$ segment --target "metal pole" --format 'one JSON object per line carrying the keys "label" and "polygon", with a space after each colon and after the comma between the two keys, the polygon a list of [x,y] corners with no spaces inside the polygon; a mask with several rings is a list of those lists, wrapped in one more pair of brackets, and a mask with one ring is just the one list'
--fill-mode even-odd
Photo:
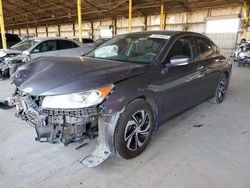
{"label": "metal pole", "polygon": [[61,34],[61,27],[62,26],[58,25],[58,35],[60,38]]}
{"label": "metal pole", "polygon": [[77,0],[78,15],[78,28],[79,42],[82,42],[82,17],[81,4],[81,0]]}
{"label": "metal pole", "polygon": [[132,29],[132,0],[129,0],[129,13],[128,26],[128,32],[131,33]]}
{"label": "metal pole", "polygon": [[144,25],[144,30],[147,31],[147,16],[145,16]]}
{"label": "metal pole", "polygon": [[164,6],[163,1],[161,5],[160,16],[160,30],[164,30]]}
{"label": "metal pole", "polygon": [[6,38],[5,33],[5,28],[4,24],[3,11],[2,0],[0,0],[0,20],[1,32],[2,42],[2,46],[3,48],[7,48]]}
{"label": "metal pole", "polygon": [[46,28],[46,36],[47,38],[49,34],[48,33],[48,27],[46,26],[45,30]]}
{"label": "metal pole", "polygon": [[244,2],[244,7],[246,16],[245,21],[243,33],[243,38],[247,39],[245,38],[247,38],[247,34],[249,22],[249,10],[248,5],[246,0],[244,0],[243,4]]}
{"label": "metal pole", "polygon": [[94,25],[92,21],[91,23],[91,37],[93,41],[94,39]]}

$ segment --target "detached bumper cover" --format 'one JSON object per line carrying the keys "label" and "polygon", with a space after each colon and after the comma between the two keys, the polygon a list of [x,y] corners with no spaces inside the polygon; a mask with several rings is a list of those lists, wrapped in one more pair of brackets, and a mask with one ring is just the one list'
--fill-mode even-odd
{"label": "detached bumper cover", "polygon": [[60,142],[66,145],[72,142],[84,141],[83,140],[92,128],[98,128],[98,145],[96,149],[90,154],[82,159],[80,162],[88,167],[94,167],[98,165],[107,159],[115,152],[113,139],[114,133],[115,128],[120,115],[123,112],[109,113],[105,113],[105,111],[98,108],[91,108],[72,110],[45,110],[40,107],[35,99],[30,96],[18,96],[16,97],[9,98],[9,104],[16,104],[16,116],[24,120],[30,124],[35,128],[37,134],[36,141],[54,143]]}
{"label": "detached bumper cover", "polygon": [[98,146],[95,151],[86,157],[81,160],[81,163],[88,167],[94,167],[100,164],[107,159],[113,154],[115,153],[114,142],[113,137],[114,139],[114,134],[115,128],[121,113],[125,110],[123,108],[123,110],[112,115],[103,116],[99,118],[98,125]]}

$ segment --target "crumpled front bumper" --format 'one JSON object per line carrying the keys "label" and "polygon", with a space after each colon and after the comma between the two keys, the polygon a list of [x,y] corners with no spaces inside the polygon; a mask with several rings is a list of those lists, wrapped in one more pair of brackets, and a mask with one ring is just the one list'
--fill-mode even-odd
{"label": "crumpled front bumper", "polygon": [[0,62],[0,72],[5,73],[9,70],[10,66],[9,64],[4,62]]}
{"label": "crumpled front bumper", "polygon": [[[82,116],[80,120],[75,117],[64,115],[58,113],[57,115],[55,111],[50,113],[45,111],[34,102],[30,96],[17,96],[8,99],[9,104],[16,104],[16,116],[21,118],[33,126],[36,130],[37,135],[36,140],[42,142],[46,142],[53,143],[58,142],[67,143],[78,141],[81,137],[83,132],[87,130],[85,126],[81,126],[84,122],[87,126],[87,124],[92,121],[96,121],[98,128],[98,138],[97,136],[98,145],[96,149],[90,154],[82,159],[80,162],[88,167],[94,167],[100,164],[107,159],[113,154],[115,153],[113,137],[114,135],[115,128],[121,112],[111,113],[105,113],[105,109],[101,112],[94,112],[88,109],[84,109],[87,114],[82,114]],[[67,130],[67,134],[65,133]],[[68,137],[73,136],[70,138]]]}

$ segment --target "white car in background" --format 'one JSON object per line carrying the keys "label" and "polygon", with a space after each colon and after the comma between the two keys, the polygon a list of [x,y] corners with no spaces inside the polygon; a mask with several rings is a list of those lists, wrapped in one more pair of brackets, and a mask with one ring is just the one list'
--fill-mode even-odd
{"label": "white car in background", "polygon": [[0,74],[5,75],[7,74],[12,75],[20,65],[27,62],[28,60],[43,56],[81,56],[86,54],[94,49],[94,46],[92,45],[81,43],[77,41],[65,38],[55,37],[48,37],[44,38],[35,38],[29,39],[22,41],[8,49],[0,49]]}

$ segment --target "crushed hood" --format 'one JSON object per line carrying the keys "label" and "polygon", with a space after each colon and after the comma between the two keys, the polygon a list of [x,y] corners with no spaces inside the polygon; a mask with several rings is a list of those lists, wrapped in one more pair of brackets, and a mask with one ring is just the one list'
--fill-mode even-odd
{"label": "crushed hood", "polygon": [[41,57],[34,60],[30,63],[23,66],[13,75],[12,80],[17,87],[21,90],[35,96],[54,95],[66,94],[78,92],[99,87],[104,86],[108,84],[114,84],[120,81],[142,74],[145,70],[145,65],[115,61],[105,60],[93,58],[83,57]]}
{"label": "crushed hood", "polygon": [[0,49],[0,58],[3,57],[5,57],[8,53],[9,55],[12,54],[20,54],[23,52],[21,51],[9,49]]}

